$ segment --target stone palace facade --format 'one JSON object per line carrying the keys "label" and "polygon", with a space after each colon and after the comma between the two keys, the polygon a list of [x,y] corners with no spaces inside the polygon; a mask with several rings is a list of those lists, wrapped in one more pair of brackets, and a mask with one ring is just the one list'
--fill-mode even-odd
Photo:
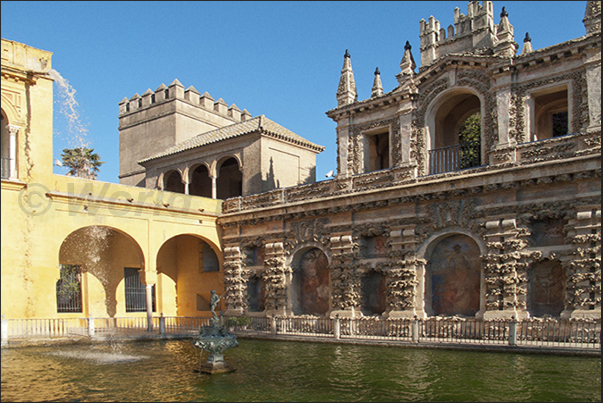
{"label": "stone palace facade", "polygon": [[[337,123],[337,174],[334,179],[225,199],[218,223],[221,227],[227,314],[275,315],[418,317],[458,315],[486,319],[501,319],[534,317],[601,318],[601,56],[600,1],[588,1],[584,19],[585,35],[544,49],[532,49],[528,33],[521,47],[515,42],[514,30],[504,6],[495,18],[492,1],[469,1],[467,16],[454,9],[454,24],[445,29],[433,17],[420,21],[420,69],[416,68],[411,45],[407,42],[402,56],[397,88],[384,93],[378,69],[370,98],[358,101],[350,55],[346,50],[337,94],[337,106],[326,114]],[[467,128],[470,121],[475,122],[473,131]]]}

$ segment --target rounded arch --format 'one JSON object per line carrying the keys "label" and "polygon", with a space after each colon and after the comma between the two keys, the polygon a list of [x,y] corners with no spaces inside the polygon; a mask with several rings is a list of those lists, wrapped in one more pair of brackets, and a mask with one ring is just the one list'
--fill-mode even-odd
{"label": "rounded arch", "polygon": [[483,311],[482,291],[483,287],[483,276],[480,257],[485,251],[485,245],[466,230],[457,229],[444,231],[429,238],[421,247],[418,254],[427,261],[422,277],[423,302],[427,316],[442,315],[451,315],[474,316]]}
{"label": "rounded arch", "polygon": [[189,185],[189,194],[199,196],[211,198],[212,196],[212,179],[210,175],[210,166],[205,162],[199,162],[187,167],[187,177]]}
{"label": "rounded arch", "polygon": [[217,199],[224,199],[241,196],[243,195],[243,179],[242,166],[239,158],[235,154],[221,158],[216,165],[216,169]]}
{"label": "rounded arch", "polygon": [[164,179],[163,184],[163,191],[169,191],[177,193],[185,193],[185,188],[183,180],[182,172],[177,169],[171,169],[166,172],[163,176]]}
{"label": "rounded arch", "polygon": [[145,267],[144,253],[138,242],[127,233],[115,227],[100,225],[89,225],[71,231],[63,240],[59,248],[59,264],[62,268],[66,265],[78,267],[81,274],[83,302],[83,314],[102,317],[107,316],[113,317],[127,314],[127,297],[124,290],[124,273],[126,269],[133,269],[139,276]]}
{"label": "rounded arch", "polygon": [[12,124],[23,125],[19,118],[21,115],[14,105],[12,101],[7,98],[3,92],[1,95],[1,107],[2,113],[7,120],[8,124]]}
{"label": "rounded arch", "polygon": [[289,267],[294,267],[299,264],[300,258],[302,254],[313,248],[319,249],[320,251],[324,253],[327,259],[329,266],[332,264],[332,255],[330,250],[326,249],[323,244],[316,242],[305,242],[302,244],[298,244],[288,251],[289,252],[286,259],[285,264]]}
{"label": "rounded arch", "polygon": [[448,227],[448,228],[435,232],[422,243],[417,250],[417,257],[421,259],[428,259],[428,255],[431,254],[436,243],[440,240],[454,234],[462,234],[472,239],[478,245],[480,256],[488,253],[487,247],[484,241],[478,236],[469,230],[459,227]]}
{"label": "rounded arch", "polygon": [[220,294],[224,293],[222,260],[219,247],[205,237],[192,233],[182,233],[174,235],[162,243],[158,250],[156,257],[158,296],[158,304],[159,310],[168,316],[211,316],[209,305],[209,301],[211,290],[215,290]]}
{"label": "rounded arch", "polygon": [[290,311],[295,315],[302,315],[306,314],[311,315],[321,316],[325,315],[329,312],[331,303],[331,287],[330,280],[329,261],[324,251],[319,247],[312,245],[306,245],[296,251],[291,260],[291,266],[292,271],[289,290]]}
{"label": "rounded arch", "polygon": [[213,164],[213,171],[214,175],[218,175],[220,169],[225,162],[231,159],[235,160],[240,170],[242,170],[243,166],[243,163],[241,157],[238,153],[234,153],[230,154],[230,153],[221,156],[217,158],[216,159]]}
{"label": "rounded arch", "polygon": [[[425,127],[425,151],[429,169],[429,173],[439,173],[481,165],[483,160],[485,143],[484,138],[484,121],[486,103],[483,95],[472,87],[460,86],[445,90],[438,94],[434,98],[425,109],[424,123]],[[469,144],[465,143],[461,144],[459,137],[459,129],[468,117],[479,112],[480,120],[480,136],[479,141]]]}

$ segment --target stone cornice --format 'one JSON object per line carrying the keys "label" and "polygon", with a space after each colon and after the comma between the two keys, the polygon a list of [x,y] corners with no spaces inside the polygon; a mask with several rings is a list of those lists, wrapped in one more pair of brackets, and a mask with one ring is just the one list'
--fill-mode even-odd
{"label": "stone cornice", "polygon": [[[518,166],[511,166],[500,169],[476,169],[471,172],[467,171],[425,176],[402,184],[359,191],[346,191],[338,193],[328,193],[305,200],[277,204],[259,208],[223,213],[217,221],[224,226],[231,224],[240,225],[260,221],[270,221],[278,219],[291,219],[336,213],[337,212],[379,207],[396,204],[409,203],[427,200],[445,200],[451,198],[493,191],[499,188],[505,189],[523,186],[529,186],[554,182],[575,180],[581,177],[601,177],[600,154],[583,156],[555,161],[550,161]],[[558,171],[554,174],[544,173],[540,176],[533,178],[534,170],[550,171],[554,166]],[[324,207],[325,201],[330,201],[330,207]],[[223,212],[228,210],[223,207]]]}
{"label": "stone cornice", "polygon": [[406,100],[412,101],[417,94],[415,92],[408,89],[405,91],[397,87],[396,89],[380,96],[367,99],[332,109],[326,112],[327,116],[332,119],[337,120],[348,114],[352,114],[359,113],[377,108],[388,107],[392,105],[398,104]]}
{"label": "stone cornice", "polygon": [[35,84],[39,78],[45,78],[49,80],[54,81],[50,77],[43,73],[20,69],[9,66],[3,64],[1,68],[1,72],[3,79],[10,80],[17,82],[23,82],[29,84]]}

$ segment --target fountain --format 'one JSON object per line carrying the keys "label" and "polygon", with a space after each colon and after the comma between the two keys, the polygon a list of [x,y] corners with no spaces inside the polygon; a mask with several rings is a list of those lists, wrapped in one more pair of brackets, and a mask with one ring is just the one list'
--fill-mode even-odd
{"label": "fountain", "polygon": [[210,374],[232,372],[236,370],[226,363],[224,359],[223,352],[230,348],[238,346],[237,336],[227,331],[223,323],[223,312],[220,312],[220,319],[216,314],[215,310],[221,297],[216,294],[215,290],[211,290],[210,309],[212,316],[209,326],[203,326],[200,331],[198,338],[194,345],[209,353],[206,362],[200,366],[199,372]]}

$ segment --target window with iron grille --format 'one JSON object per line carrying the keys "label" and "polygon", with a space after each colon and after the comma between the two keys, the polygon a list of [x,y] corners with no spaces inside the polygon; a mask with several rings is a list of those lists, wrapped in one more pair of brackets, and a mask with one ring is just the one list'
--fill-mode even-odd
{"label": "window with iron grille", "polygon": [[[126,312],[146,312],[147,308],[146,297],[146,285],[143,284],[140,279],[140,273],[138,268],[129,268],[125,267],[124,272],[125,299],[126,307]],[[155,293],[155,284],[152,287],[152,311],[156,312]]]}
{"label": "window with iron grille", "polygon": [[67,313],[72,312],[81,313],[82,311],[81,274],[81,266],[77,265],[70,265],[62,264],[60,268],[60,278],[56,284],[57,312],[60,313]]}

